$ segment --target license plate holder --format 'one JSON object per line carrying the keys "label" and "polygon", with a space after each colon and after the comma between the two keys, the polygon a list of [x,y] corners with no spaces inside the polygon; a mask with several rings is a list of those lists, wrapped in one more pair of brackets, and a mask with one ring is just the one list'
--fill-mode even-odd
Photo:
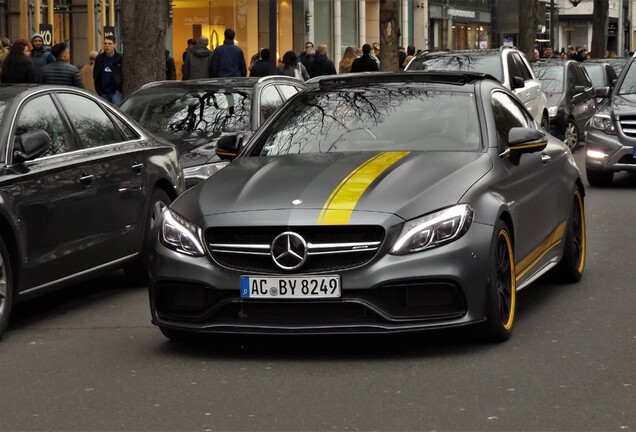
{"label": "license plate holder", "polygon": [[240,278],[240,294],[243,299],[312,299],[339,298],[341,295],[340,276],[336,275],[306,276],[274,276],[252,275],[242,275]]}

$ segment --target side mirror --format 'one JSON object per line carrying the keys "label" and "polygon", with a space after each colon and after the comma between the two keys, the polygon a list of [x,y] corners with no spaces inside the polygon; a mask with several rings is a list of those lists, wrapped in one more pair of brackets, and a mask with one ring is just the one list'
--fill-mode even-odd
{"label": "side mirror", "polygon": [[517,76],[513,76],[512,78],[511,85],[511,89],[513,90],[519,88],[523,88],[525,85],[523,78]]}
{"label": "side mirror", "polygon": [[585,86],[577,85],[573,87],[575,88],[574,89],[573,94],[576,95],[580,94],[585,92]]}
{"label": "side mirror", "polygon": [[13,161],[19,163],[33,159],[45,153],[50,148],[52,141],[47,132],[39,128],[38,130],[27,132],[16,138],[13,156]]}
{"label": "side mirror", "polygon": [[241,140],[237,134],[229,134],[221,137],[217,142],[215,152],[218,157],[223,160],[232,160],[236,158],[240,150],[241,144]]}
{"label": "side mirror", "polygon": [[606,98],[610,96],[611,92],[611,88],[607,86],[608,87],[596,87],[595,89],[596,97],[601,98]]}
{"label": "side mirror", "polygon": [[508,137],[511,159],[513,163],[518,164],[522,154],[535,152],[544,150],[546,148],[548,141],[545,133],[537,129],[517,127],[513,127],[509,132]]}

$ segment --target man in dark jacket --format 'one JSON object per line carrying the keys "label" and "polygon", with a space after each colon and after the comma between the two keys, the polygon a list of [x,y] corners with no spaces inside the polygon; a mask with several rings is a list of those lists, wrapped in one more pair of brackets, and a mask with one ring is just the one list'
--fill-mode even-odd
{"label": "man in dark jacket", "polygon": [[104,36],[104,50],[96,57],[93,73],[95,87],[97,94],[117,106],[123,101],[122,86],[123,81],[122,72],[122,57],[115,49],[116,40],[114,36]]}
{"label": "man in dark jacket", "polygon": [[363,54],[362,56],[354,60],[351,68],[351,72],[371,72],[379,70],[378,65],[376,61],[370,54],[372,47],[368,44],[364,44],[362,48]]}
{"label": "man in dark jacket", "polygon": [[211,77],[212,52],[208,48],[209,39],[202,35],[198,40],[197,46],[191,47],[186,56],[183,71],[183,80],[207,78]]}
{"label": "man in dark jacket", "polygon": [[336,74],[337,72],[334,63],[327,57],[328,49],[327,45],[323,44],[320,44],[317,51],[313,61],[307,68],[309,74],[312,78],[317,76],[328,75]]}
{"label": "man in dark jacket", "polygon": [[34,33],[31,39],[32,50],[30,54],[34,63],[36,79],[41,76],[40,73],[43,66],[47,64],[53,63],[55,59],[54,55],[49,51],[44,48],[44,44],[42,35],[38,33]]}
{"label": "man in dark jacket", "polygon": [[211,77],[245,77],[247,74],[247,68],[244,55],[242,49],[234,44],[235,32],[232,28],[227,28],[224,33],[225,38],[224,43],[216,48],[213,55]]}
{"label": "man in dark jacket", "polygon": [[78,68],[68,63],[69,59],[68,49],[64,43],[60,43],[53,46],[51,53],[55,57],[56,61],[52,63],[44,65],[41,70],[38,82],[45,84],[68,85],[83,88],[81,77]]}
{"label": "man in dark jacket", "polygon": [[277,73],[276,67],[274,65],[270,60],[270,50],[267,48],[263,48],[260,52],[260,59],[254,64],[250,70],[250,77],[262,77],[272,75],[276,75]]}

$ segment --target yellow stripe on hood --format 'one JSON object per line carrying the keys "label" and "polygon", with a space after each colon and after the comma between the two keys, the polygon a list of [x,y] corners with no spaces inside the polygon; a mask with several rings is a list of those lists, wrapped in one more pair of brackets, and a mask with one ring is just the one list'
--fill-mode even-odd
{"label": "yellow stripe on hood", "polygon": [[318,218],[318,224],[329,225],[337,225],[348,224],[353,210],[361,197],[371,184],[375,180],[390,167],[411,152],[382,152],[363,163],[353,171],[336,187],[327,200]]}

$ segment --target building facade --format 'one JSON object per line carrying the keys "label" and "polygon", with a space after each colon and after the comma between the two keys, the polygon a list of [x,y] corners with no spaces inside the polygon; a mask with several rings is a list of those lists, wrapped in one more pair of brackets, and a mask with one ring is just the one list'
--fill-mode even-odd
{"label": "building facade", "polygon": [[[519,27],[519,3],[515,0],[397,0],[401,31],[400,46],[414,45],[419,49],[472,49],[496,47],[507,44],[515,45]],[[12,39],[22,37],[28,39],[43,23],[52,26],[50,43],[65,42],[70,47],[71,61],[78,65],[85,64],[89,50],[100,49],[105,28],[118,36],[118,50],[125,51],[121,44],[121,8],[124,0],[0,0],[0,35],[6,35]],[[279,58],[288,50],[302,52],[306,41],[328,45],[330,57],[337,63],[347,46],[361,47],[364,43],[380,42],[379,20],[380,0],[273,0],[276,8],[276,45]],[[170,8],[170,22],[165,43],[166,47],[173,55],[180,72],[181,56],[189,39],[203,35],[208,36],[212,49],[223,42],[225,28],[232,27],[236,32],[236,42],[243,50],[247,60],[262,48],[270,45],[271,0],[172,0]],[[580,45],[591,46],[593,6],[592,0],[573,1],[569,0],[538,0],[540,4],[539,22],[544,28],[538,29],[537,44],[553,43],[557,48]],[[635,0],[610,0],[608,49],[621,54],[622,47],[636,46],[636,31],[632,26]]]}

